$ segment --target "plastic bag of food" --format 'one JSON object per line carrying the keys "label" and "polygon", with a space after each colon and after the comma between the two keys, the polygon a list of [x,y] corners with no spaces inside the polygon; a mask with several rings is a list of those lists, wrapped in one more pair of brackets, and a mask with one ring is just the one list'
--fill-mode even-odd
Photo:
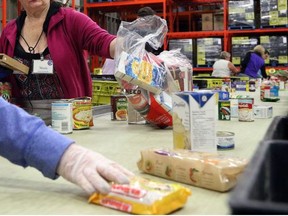
{"label": "plastic bag of food", "polygon": [[135,177],[131,180],[129,185],[121,185],[113,183],[111,185],[111,192],[106,195],[104,195],[97,193],[92,194],[89,199],[89,202],[122,211],[135,214],[143,214],[147,215],[154,214],[168,214],[184,206],[187,200],[188,196],[190,196],[191,192],[189,189],[178,184],[164,183],[154,181],[146,179],[139,177]]}
{"label": "plastic bag of food", "polygon": [[238,176],[242,173],[248,162],[246,159],[231,157],[215,153],[209,153],[193,152],[188,150],[180,149],[174,150],[158,148],[141,150],[141,158],[137,163],[139,170],[140,170],[146,173],[172,180],[200,187],[223,192],[228,191],[236,185]]}
{"label": "plastic bag of food", "polygon": [[165,51],[161,52],[158,57],[162,60],[163,60],[170,73],[175,81],[178,88],[178,91],[192,91],[192,84],[193,68],[191,64],[190,65],[190,60],[183,54],[180,51],[180,49],[172,49],[174,50]]}

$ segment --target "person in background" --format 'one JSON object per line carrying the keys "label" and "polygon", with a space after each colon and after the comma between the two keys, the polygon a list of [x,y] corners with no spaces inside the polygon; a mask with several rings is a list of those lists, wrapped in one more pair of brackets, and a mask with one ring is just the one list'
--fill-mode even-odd
{"label": "person in background", "polygon": [[[270,56],[270,52],[266,49],[265,48],[264,55],[264,63]],[[258,70],[257,78],[263,78],[261,69]]]}
{"label": "person in background", "polygon": [[114,58],[116,36],[110,34],[99,26],[96,22],[84,14],[66,6],[70,0],[63,4],[53,0],[19,0],[23,8],[20,15],[15,19],[10,21],[3,30],[1,34],[0,45],[0,52],[10,56],[29,66],[30,70],[28,75],[18,74],[12,74],[8,75],[0,81],[9,81],[12,85],[12,98],[23,98],[31,100],[56,99],[67,99],[87,96],[92,97],[92,81],[90,71],[84,53],[86,50],[92,55],[96,55],[108,58]]}
{"label": "person in background", "polygon": [[256,45],[252,51],[247,52],[242,62],[241,63],[241,73],[251,78],[259,78],[258,75],[258,71],[261,70],[261,74],[263,78],[268,78],[268,77],[265,70],[265,60],[264,62],[265,56],[265,48],[261,45]]}
{"label": "person in background", "polygon": [[231,55],[229,52],[223,51],[220,54],[220,59],[216,61],[215,62],[213,65],[213,69],[212,76],[219,77],[231,77],[229,76],[234,75],[240,72],[238,70],[234,65],[230,60],[231,56]]}
{"label": "person in background", "polygon": [[148,7],[143,7],[138,10],[137,13],[138,18],[141,17],[143,17],[151,15],[156,15],[156,13],[152,8],[147,6]]}
{"label": "person in background", "polygon": [[135,175],[115,162],[110,160],[99,154],[74,143],[74,141],[62,135],[46,126],[40,118],[30,115],[22,109],[6,101],[0,96],[0,155],[15,164],[25,167],[30,166],[36,168],[46,177],[52,179],[56,179],[60,176],[73,183],[81,187],[89,195],[95,192],[106,194],[110,191],[109,181],[117,182],[121,184],[129,183],[129,177]]}
{"label": "person in background", "polygon": [[[137,18],[143,18],[143,17],[156,15],[156,13],[152,8],[147,6],[148,7],[143,7],[138,10],[137,13]],[[154,55],[158,55],[164,50],[163,46],[158,48],[159,49],[155,49],[152,47],[150,45],[147,41],[145,45],[145,50],[148,52],[150,52],[154,54]],[[146,33],[145,31],[144,33]]]}

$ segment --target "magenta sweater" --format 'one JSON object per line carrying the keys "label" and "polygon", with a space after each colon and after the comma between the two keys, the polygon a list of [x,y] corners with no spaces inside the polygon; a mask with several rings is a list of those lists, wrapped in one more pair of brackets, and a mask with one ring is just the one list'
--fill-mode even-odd
{"label": "magenta sweater", "polygon": [[[92,83],[90,71],[86,59],[83,54],[83,50],[87,50],[91,54],[110,58],[109,47],[111,42],[116,36],[110,34],[99,26],[90,18],[84,14],[69,8],[60,8],[59,12],[52,17],[49,23],[47,36],[48,46],[53,62],[61,83],[65,98],[71,98],[87,96],[92,96]],[[13,20],[8,23],[6,27],[2,32],[0,42],[0,53],[5,53],[13,58],[15,49],[17,30],[16,20]],[[11,76],[7,79],[13,84],[13,88],[12,97],[20,97],[14,78]]]}

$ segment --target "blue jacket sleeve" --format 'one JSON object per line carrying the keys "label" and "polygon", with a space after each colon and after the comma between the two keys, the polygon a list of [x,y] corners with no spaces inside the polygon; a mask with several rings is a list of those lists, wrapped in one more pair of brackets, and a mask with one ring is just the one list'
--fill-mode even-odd
{"label": "blue jacket sleeve", "polygon": [[45,176],[49,178],[54,179],[58,177],[57,172],[56,174],[58,164],[64,152],[74,141],[47,127],[44,122],[39,118],[31,115],[22,109],[5,101],[1,96],[0,98],[0,155],[6,158],[13,163],[25,167],[30,166],[39,170]]}

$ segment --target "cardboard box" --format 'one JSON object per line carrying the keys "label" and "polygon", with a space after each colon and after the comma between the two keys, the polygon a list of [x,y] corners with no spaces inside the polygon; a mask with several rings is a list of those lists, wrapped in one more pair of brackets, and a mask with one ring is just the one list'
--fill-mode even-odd
{"label": "cardboard box", "polygon": [[214,30],[223,30],[224,28],[224,23],[223,14],[214,14],[213,26]]}
{"label": "cardboard box", "polygon": [[258,105],[254,105],[253,111],[254,113],[254,118],[257,119],[268,118],[272,118],[273,114],[273,108],[272,106]]}
{"label": "cardboard box", "polygon": [[202,14],[202,30],[205,31],[213,30],[213,15],[212,13],[208,13],[206,14]]}
{"label": "cardboard box", "polygon": [[25,74],[28,74],[29,72],[29,67],[25,65],[13,58],[5,54],[1,53],[0,54],[0,65],[1,65],[9,69],[19,72],[19,71]]}
{"label": "cardboard box", "polygon": [[206,152],[213,152],[217,151],[216,134],[215,123],[216,125],[216,96],[214,92],[206,90],[200,90],[196,92],[179,92],[172,95],[173,123],[173,143],[175,149],[188,149],[193,151]]}
{"label": "cardboard box", "polygon": [[[155,94],[160,94],[164,88],[166,75],[166,70],[160,65],[153,64],[147,61],[140,59],[134,58],[127,53],[123,51],[120,56],[119,62],[117,66],[116,73],[114,74],[117,79],[123,80],[136,86],[138,86],[146,90]],[[153,54],[151,54],[150,58],[153,58]]]}

